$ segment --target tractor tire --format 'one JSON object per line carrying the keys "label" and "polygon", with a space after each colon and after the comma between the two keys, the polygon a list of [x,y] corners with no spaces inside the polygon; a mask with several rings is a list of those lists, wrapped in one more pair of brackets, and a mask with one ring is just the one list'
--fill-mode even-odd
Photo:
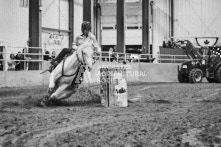
{"label": "tractor tire", "polygon": [[213,78],[206,78],[209,83],[215,83],[217,81]]}
{"label": "tractor tire", "polygon": [[192,83],[200,83],[201,82],[203,78],[203,74],[202,70],[198,69],[199,68],[195,68],[191,70],[189,76],[189,82]]}
{"label": "tractor tire", "polygon": [[221,83],[221,66],[219,67],[218,67],[215,73],[215,82],[220,83]]}
{"label": "tractor tire", "polygon": [[178,81],[181,83],[188,83],[189,81],[189,79],[185,77],[182,76],[182,74],[178,74]]}

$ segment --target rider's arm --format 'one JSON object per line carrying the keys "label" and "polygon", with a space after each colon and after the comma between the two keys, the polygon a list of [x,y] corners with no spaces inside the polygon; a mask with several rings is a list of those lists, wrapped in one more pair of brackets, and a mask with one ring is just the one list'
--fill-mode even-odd
{"label": "rider's arm", "polygon": [[79,42],[78,44],[80,37],[81,36],[77,36],[72,44],[72,48],[75,50],[77,50],[77,49],[79,45]]}
{"label": "rider's arm", "polygon": [[101,49],[97,41],[95,36],[91,33],[89,33],[91,40],[92,38],[93,44],[93,45],[95,49],[98,54],[101,54]]}

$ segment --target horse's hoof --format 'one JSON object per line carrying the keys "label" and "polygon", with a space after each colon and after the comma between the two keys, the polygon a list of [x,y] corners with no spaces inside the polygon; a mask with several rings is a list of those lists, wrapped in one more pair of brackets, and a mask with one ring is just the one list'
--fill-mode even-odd
{"label": "horse's hoof", "polygon": [[43,99],[42,101],[41,99],[40,106],[44,108],[48,106],[48,104],[47,100]]}
{"label": "horse's hoof", "polygon": [[48,94],[51,95],[53,91],[53,88],[49,88],[48,90]]}
{"label": "horse's hoof", "polygon": [[48,92],[52,92],[53,90],[53,88],[48,88]]}
{"label": "horse's hoof", "polygon": [[59,106],[61,102],[62,101],[58,99],[54,96],[50,97],[48,101],[48,105],[53,106]]}

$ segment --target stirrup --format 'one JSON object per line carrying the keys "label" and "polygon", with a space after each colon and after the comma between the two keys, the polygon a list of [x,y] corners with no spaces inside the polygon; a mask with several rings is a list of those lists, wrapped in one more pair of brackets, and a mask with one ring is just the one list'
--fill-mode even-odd
{"label": "stirrup", "polygon": [[42,74],[48,71],[49,72],[51,73],[53,71],[54,67],[54,65],[51,65],[49,68],[40,73],[41,74]]}
{"label": "stirrup", "polygon": [[50,69],[47,69],[42,72],[39,74],[42,74],[48,71],[51,72]]}

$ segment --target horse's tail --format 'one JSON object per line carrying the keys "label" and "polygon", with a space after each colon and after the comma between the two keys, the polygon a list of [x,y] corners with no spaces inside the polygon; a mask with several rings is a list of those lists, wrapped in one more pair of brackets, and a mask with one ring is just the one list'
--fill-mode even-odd
{"label": "horse's tail", "polygon": [[40,73],[41,74],[42,74],[48,71],[49,73],[50,71],[50,69],[47,69]]}

